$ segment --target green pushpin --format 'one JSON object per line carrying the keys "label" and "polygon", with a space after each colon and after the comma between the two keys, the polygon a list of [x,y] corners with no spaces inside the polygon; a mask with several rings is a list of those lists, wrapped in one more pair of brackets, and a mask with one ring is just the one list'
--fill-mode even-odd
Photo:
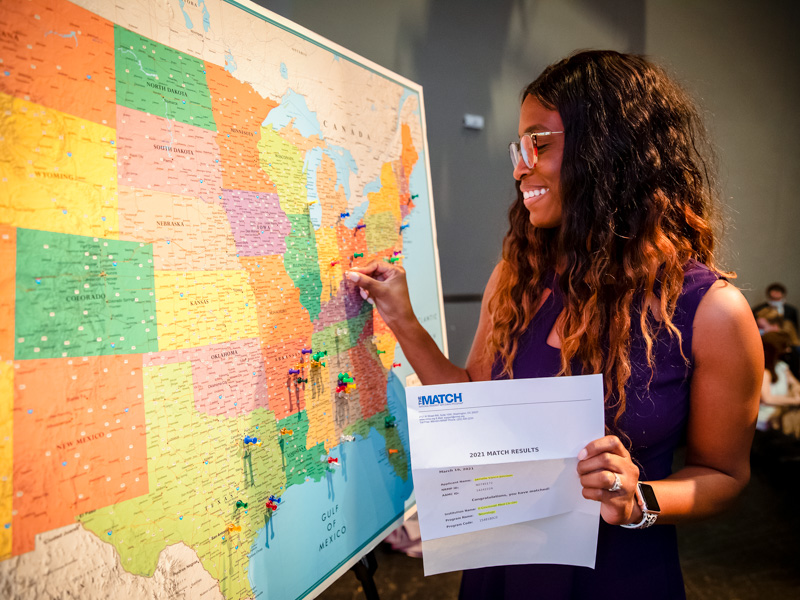
{"label": "green pushpin", "polygon": [[299,378],[296,380],[297,384],[307,383],[309,379]]}
{"label": "green pushpin", "polygon": [[327,355],[327,351],[323,351],[312,354],[311,359],[317,362],[322,358],[322,357]]}
{"label": "green pushpin", "polygon": [[353,258],[355,258],[364,257],[364,253],[362,252],[360,253],[354,253]]}
{"label": "green pushpin", "polygon": [[388,262],[392,264],[400,260],[400,257],[392,257],[385,259]]}
{"label": "green pushpin", "polygon": [[395,422],[397,417],[393,416],[387,416],[385,419],[385,427],[387,428],[391,428],[396,426]]}
{"label": "green pushpin", "polygon": [[384,354],[387,352],[379,349],[376,351],[378,355],[383,354]]}
{"label": "green pushpin", "polygon": [[245,510],[248,506],[248,504],[247,503],[240,500],[237,500],[236,503],[236,508],[245,508]]}

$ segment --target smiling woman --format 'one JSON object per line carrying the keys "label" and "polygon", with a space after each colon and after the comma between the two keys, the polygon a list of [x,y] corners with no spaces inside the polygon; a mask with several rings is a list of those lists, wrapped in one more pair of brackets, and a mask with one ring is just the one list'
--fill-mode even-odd
{"label": "smiling woman", "polygon": [[[465,369],[448,362],[422,327],[411,309],[403,268],[383,263],[351,270],[349,276],[371,299],[424,384],[600,373],[604,375],[606,436],[588,444],[576,457],[583,497],[601,503],[596,569],[553,565],[516,565],[464,571],[461,598],[627,599],[685,598],[673,523],[713,515],[730,505],[749,479],[749,452],[757,411],[764,362],[757,329],[746,300],[716,265],[710,215],[714,197],[706,160],[697,150],[705,147],[704,134],[691,100],[663,70],[641,57],[609,51],[581,52],[552,65],[524,90],[519,119],[520,140],[509,147],[518,194],[511,208],[502,257],[486,287],[478,328]],[[686,467],[672,474],[672,453],[684,437],[687,445]]]}

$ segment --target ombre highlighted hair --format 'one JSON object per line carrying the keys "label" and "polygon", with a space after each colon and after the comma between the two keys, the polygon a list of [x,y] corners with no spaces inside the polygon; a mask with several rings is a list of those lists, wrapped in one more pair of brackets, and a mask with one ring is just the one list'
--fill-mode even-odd
{"label": "ombre highlighted hair", "polygon": [[[487,351],[499,364],[501,374],[511,377],[519,341],[547,289],[546,273],[559,269],[558,283],[565,299],[565,311],[557,323],[562,324],[561,374],[570,375],[575,360],[582,364],[584,373],[603,373],[606,386],[606,403],[616,407],[615,424],[626,410],[625,386],[632,372],[629,357],[632,327],[640,328],[646,344],[648,364],[653,367],[653,341],[661,328],[681,339],[673,320],[687,261],[693,258],[717,272],[710,212],[715,200],[709,163],[703,156],[711,154],[706,135],[691,99],[663,70],[642,57],[609,51],[585,51],[551,65],[523,91],[523,99],[533,95],[544,107],[558,112],[564,124],[565,137],[560,179],[562,206],[561,226],[549,230],[532,225],[517,183],[517,199],[509,211],[510,226],[503,243],[503,255],[497,287],[488,304],[492,326]],[[659,319],[648,319],[649,300],[659,306]]]}

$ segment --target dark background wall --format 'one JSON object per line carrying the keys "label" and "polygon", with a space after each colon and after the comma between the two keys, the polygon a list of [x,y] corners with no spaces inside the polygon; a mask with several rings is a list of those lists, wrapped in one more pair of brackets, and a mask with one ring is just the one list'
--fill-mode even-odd
{"label": "dark background wall", "polygon": [[[479,296],[498,257],[514,186],[506,147],[516,136],[520,90],[547,65],[580,48],[604,48],[646,54],[669,69],[692,92],[700,104],[718,151],[723,218],[721,259],[724,267],[739,272],[738,284],[753,304],[770,281],[781,280],[789,287],[789,296],[800,304],[800,271],[797,267],[800,217],[800,107],[800,42],[796,33],[800,20],[800,3],[793,0],[774,0],[757,3],[740,0],[434,0],[261,0],[257,3],[423,86],[449,345],[452,360],[463,365],[477,321],[479,302],[463,300]],[[484,131],[465,130],[461,123],[464,112],[485,116]]]}

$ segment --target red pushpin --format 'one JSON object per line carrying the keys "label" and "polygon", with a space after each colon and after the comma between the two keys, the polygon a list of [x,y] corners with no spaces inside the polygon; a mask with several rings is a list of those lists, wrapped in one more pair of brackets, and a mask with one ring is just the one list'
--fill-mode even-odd
{"label": "red pushpin", "polygon": [[400,367],[401,365],[401,363],[392,363],[392,367]]}
{"label": "red pushpin", "polygon": [[329,464],[333,463],[337,463],[338,465],[338,458],[332,457],[328,457],[327,461],[328,461]]}
{"label": "red pushpin", "polygon": [[268,500],[266,503],[266,508],[272,511],[273,511],[277,510],[278,506],[276,503]]}
{"label": "red pushpin", "polygon": [[340,263],[340,261],[338,260],[334,260],[330,262],[331,267],[332,267]]}

